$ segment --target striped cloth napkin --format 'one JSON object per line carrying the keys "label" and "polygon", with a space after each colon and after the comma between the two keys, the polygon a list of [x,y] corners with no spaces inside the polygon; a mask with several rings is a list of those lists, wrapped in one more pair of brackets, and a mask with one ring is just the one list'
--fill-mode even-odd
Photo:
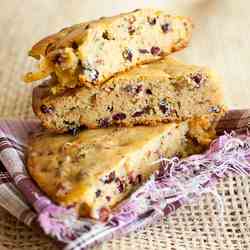
{"label": "striped cloth napkin", "polygon": [[160,168],[151,177],[148,181],[115,209],[107,222],[103,223],[85,218],[77,218],[73,210],[61,207],[53,203],[34,183],[27,173],[25,165],[25,154],[28,135],[41,129],[38,120],[0,120],[0,205],[25,224],[29,226],[34,226],[40,229],[46,234],[56,239],[65,250],[76,250],[85,249],[100,243],[108,239],[131,232],[152,223],[156,220],[171,213],[184,204],[194,201],[204,193],[210,192],[216,195],[221,212],[223,208],[215,189],[216,183],[223,178],[230,172],[240,175],[250,175],[250,135],[248,131],[250,127],[250,110],[230,110],[217,126],[218,137],[204,154],[194,155],[182,160],[175,158],[170,159],[162,158],[152,164],[160,163]]}

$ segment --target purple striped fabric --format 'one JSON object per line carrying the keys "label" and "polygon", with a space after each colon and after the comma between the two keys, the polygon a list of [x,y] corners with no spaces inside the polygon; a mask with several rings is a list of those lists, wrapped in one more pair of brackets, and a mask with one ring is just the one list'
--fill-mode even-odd
{"label": "purple striped fabric", "polygon": [[12,180],[9,174],[2,163],[0,161],[0,185],[4,183],[11,183],[12,181]]}
{"label": "purple striped fabric", "polygon": [[[114,210],[106,224],[84,218],[78,219],[75,215],[73,210],[58,206],[42,193],[26,172],[25,161],[25,154],[28,138],[30,134],[41,130],[39,122],[34,120],[0,120],[0,193],[0,204],[13,215],[28,225],[37,225],[47,234],[61,242],[67,250],[78,250],[87,248],[108,239],[133,231],[153,222],[157,219],[170,214],[184,204],[200,197],[203,193],[210,192],[216,183],[230,172],[242,175],[250,175],[250,137],[248,131],[250,127],[250,110],[231,110],[220,122],[217,129],[219,137],[212,144],[209,150],[201,155],[195,155],[181,161],[177,158],[169,159],[159,159],[160,169],[140,188]],[[230,133],[224,135],[224,131]]]}

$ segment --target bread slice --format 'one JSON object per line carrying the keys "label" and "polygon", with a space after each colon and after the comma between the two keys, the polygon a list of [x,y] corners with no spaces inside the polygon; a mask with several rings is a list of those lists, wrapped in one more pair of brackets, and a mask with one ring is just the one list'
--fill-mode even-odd
{"label": "bread slice", "polygon": [[[117,128],[95,129],[83,130],[76,137],[68,134],[59,135],[44,133],[33,136],[30,140],[27,161],[28,170],[30,174],[40,187],[49,197],[60,205],[67,207],[74,207],[80,216],[90,216],[97,219],[103,219],[102,212],[106,212],[126,197],[149,177],[155,170],[159,168],[159,164],[152,164],[161,157],[171,157],[176,156],[183,157],[193,153],[199,152],[204,148],[198,144],[196,139],[191,139],[191,135],[190,131],[197,128],[192,127],[194,123],[186,121],[178,124],[174,123],[160,125],[156,127],[151,127],[141,126],[129,128]],[[214,136],[201,127],[202,133],[196,133],[197,138],[204,136],[204,132],[209,137]]]}
{"label": "bread slice", "polygon": [[69,131],[75,133],[79,127],[84,126],[91,128],[109,127],[113,125],[132,126],[137,124],[148,125],[155,125],[160,122],[165,122],[185,120],[194,116],[198,117],[211,114],[221,116],[225,111],[223,96],[219,79],[215,73],[204,67],[189,65],[180,62],[170,58],[165,58],[160,61],[140,66],[129,71],[118,75],[106,82],[103,86],[99,86],[92,88],[81,87],[56,95],[51,94],[49,90],[52,84],[49,85],[43,84],[33,90],[33,109],[35,113],[40,119],[45,127],[58,133]]}
{"label": "bread slice", "polygon": [[[174,51],[178,51],[186,46],[191,36],[192,26],[191,22],[189,18],[178,16],[171,16],[165,12],[149,9],[142,9],[112,17],[97,20],[76,25],[65,29],[38,42],[30,51],[30,55],[40,60],[39,68],[38,72],[29,73],[25,76],[24,80],[28,82],[45,78],[50,74],[55,75],[61,88],[73,88],[77,86],[87,85],[88,86],[100,84],[117,73],[127,70],[133,66],[147,62],[154,61]],[[59,90],[54,89],[55,93]]]}

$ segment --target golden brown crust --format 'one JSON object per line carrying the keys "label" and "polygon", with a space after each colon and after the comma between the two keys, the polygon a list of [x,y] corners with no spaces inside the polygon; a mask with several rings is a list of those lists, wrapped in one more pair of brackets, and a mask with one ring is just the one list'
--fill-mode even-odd
{"label": "golden brown crust", "polygon": [[[65,132],[69,129],[68,125],[68,121],[75,123],[76,127],[81,126],[91,128],[97,128],[101,125],[97,121],[102,118],[114,115],[114,113],[105,113],[106,108],[109,104],[114,95],[111,98],[110,91],[104,98],[103,94],[109,87],[116,86],[121,83],[117,89],[123,88],[123,83],[125,87],[127,82],[132,82],[136,84],[142,82],[145,84],[148,82],[161,81],[162,83],[154,86],[154,97],[151,95],[141,99],[135,99],[136,102],[150,98],[158,98],[158,92],[163,94],[162,98],[165,97],[164,93],[168,93],[168,100],[175,103],[179,94],[184,95],[180,101],[184,103],[182,108],[178,112],[179,116],[173,114],[169,116],[165,116],[158,113],[153,116],[140,116],[140,119],[132,119],[131,114],[127,114],[128,119],[115,121],[111,119],[109,126],[113,125],[129,127],[136,125],[140,125],[157,126],[160,122],[167,123],[177,121],[182,121],[193,116],[199,117],[213,112],[219,118],[225,111],[223,94],[220,87],[220,82],[217,78],[216,74],[205,68],[191,65],[187,65],[171,58],[167,58],[160,61],[138,67],[124,73],[118,74],[103,85],[95,88],[90,89],[83,87],[71,89],[56,95],[50,93],[48,85],[41,85],[35,88],[33,92],[33,109],[35,113],[41,120],[44,126],[50,130],[59,133]],[[192,82],[188,83],[190,74],[197,74],[202,74],[206,80],[201,88],[193,88]],[[98,95],[98,100],[103,100],[100,111],[95,110],[96,106],[92,106],[89,98],[94,95]],[[54,108],[54,113],[42,112],[40,107],[43,105]],[[123,108],[117,105],[118,99],[112,99],[112,103],[114,103],[115,112],[122,112]],[[67,110],[75,109],[75,107],[81,108],[76,115],[71,119],[68,114],[73,112]],[[190,94],[184,94],[187,92],[178,89],[179,84],[184,80],[185,89]],[[138,107],[132,104],[129,108],[135,111],[147,104],[141,104]],[[171,87],[163,90],[166,92],[159,92],[158,88],[165,85]],[[154,105],[153,109],[157,111],[158,105],[158,100]],[[214,107],[218,107],[218,111],[208,111]],[[190,107],[189,99],[196,106]],[[131,98],[125,94],[122,99]],[[172,83],[168,81],[172,78]],[[84,110],[88,110],[87,114]],[[83,103],[88,106],[83,106]]]}
{"label": "golden brown crust", "polygon": [[[109,23],[113,20],[118,18],[122,16],[125,16],[134,12],[134,11],[129,12],[110,17],[102,17],[96,20],[85,22],[67,27],[63,29],[58,32],[48,36],[42,39],[35,44],[30,50],[29,55],[37,59],[41,56],[45,56],[47,51],[48,53],[55,49],[64,48],[72,44],[73,40],[74,41],[80,40],[86,30],[85,29],[87,25],[93,27],[100,23]],[[177,51],[181,49],[186,47],[191,37],[191,32],[189,32],[186,40],[174,47],[172,52]],[[190,17],[186,17],[188,29],[192,29],[194,25]],[[51,45],[50,51],[48,51],[48,46]],[[135,11],[140,11],[139,9]]]}
{"label": "golden brown crust", "polygon": [[[153,128],[146,127],[124,128],[119,129],[115,128],[81,131],[77,136],[43,133],[33,136],[29,143],[27,164],[29,173],[34,179],[43,191],[56,202],[63,206],[70,205],[75,208],[79,215],[84,216],[89,216],[98,219],[100,210],[99,209],[103,207],[112,208],[119,202],[126,197],[151,175],[158,167],[156,164],[150,164],[163,155],[166,157],[172,157],[176,155],[185,156],[196,152],[200,152],[202,148],[187,138],[189,129],[187,121],[182,123],[173,123],[166,125],[163,124]],[[111,198],[106,199],[107,196]]]}
{"label": "golden brown crust", "polygon": [[60,44],[60,41],[64,39],[65,37],[70,36],[71,33],[80,26],[80,27],[86,25],[85,23],[81,23],[81,24],[74,25],[63,29],[58,32],[48,36],[42,39],[34,45],[32,47],[30,51],[29,50],[29,55],[39,60],[40,56],[44,56],[44,57],[49,53],[50,53],[57,48],[58,48],[58,44]]}
{"label": "golden brown crust", "polygon": [[54,43],[59,39],[60,39],[60,33],[56,33],[54,34],[49,36],[41,40],[33,46],[29,52],[29,56],[31,56],[37,59],[39,59],[41,55],[44,56],[47,54],[48,49],[49,45],[53,46]]}
{"label": "golden brown crust", "polygon": [[[190,39],[193,25],[189,18],[177,16],[171,16],[164,12],[148,9],[144,9],[137,13],[131,12],[111,17],[75,25],[43,39],[33,46],[29,54],[37,59],[42,56],[38,72],[28,72],[23,81],[30,82],[43,79],[52,73],[56,75],[59,85],[53,89],[53,93],[58,93],[61,89],[72,88],[79,86],[85,86],[90,87],[95,85],[99,85],[106,81],[118,73],[125,72],[136,66],[161,59],[173,52],[180,50],[186,47]],[[115,63],[113,57],[107,58],[106,53],[113,48],[113,55],[116,59]],[[113,34],[115,38],[105,38],[104,33]],[[149,18],[154,19],[153,25],[150,23]],[[131,35],[129,29],[132,27],[133,32]]]}

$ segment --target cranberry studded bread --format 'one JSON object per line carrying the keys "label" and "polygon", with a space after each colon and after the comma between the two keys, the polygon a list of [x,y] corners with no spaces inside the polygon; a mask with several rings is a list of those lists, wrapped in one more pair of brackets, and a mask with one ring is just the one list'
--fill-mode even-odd
{"label": "cranberry studded bread", "polygon": [[[129,128],[117,128],[95,129],[82,130],[78,135],[74,136],[68,134],[58,135],[46,133],[41,133],[31,138],[29,146],[27,165],[30,174],[44,192],[56,202],[61,205],[67,207],[75,207],[80,216],[90,216],[97,219],[103,219],[102,212],[106,212],[115,205],[126,197],[151,175],[159,166],[158,164],[151,164],[161,156],[168,157],[178,156],[183,157],[193,153],[199,152],[205,147],[197,142],[203,140],[204,135],[211,140],[214,134],[211,124],[207,124],[209,128],[203,130],[203,124],[196,121],[185,122],[178,123],[163,124],[156,127],[141,126]],[[196,139],[191,139],[192,134],[195,134]]]}
{"label": "cranberry studded bread", "polygon": [[84,87],[80,87],[67,91],[62,94],[54,95],[50,93],[50,86],[54,86],[51,79],[50,84],[43,84],[35,88],[33,92],[33,109],[35,113],[40,119],[45,127],[56,132],[63,132],[70,131],[74,133],[82,126],[90,128],[102,128],[117,124],[126,126],[130,126],[138,124],[145,125],[155,125],[159,122],[167,122],[184,120],[193,117],[199,117],[205,115],[214,114],[218,116],[222,115],[224,111],[224,103],[220,83],[215,73],[204,67],[189,65],[184,64],[171,58],[166,58],[159,61],[144,65],[139,66],[127,72],[118,75],[112,78],[102,85],[90,88]]}
{"label": "cranberry studded bread", "polygon": [[[99,19],[95,21],[79,24],[65,29],[40,41],[31,49],[30,55],[40,60],[38,72],[30,72],[25,76],[24,80],[29,82],[45,78],[51,74],[56,77],[60,86],[59,90],[63,88],[73,88],[78,85],[86,85],[90,86],[100,84],[117,73],[127,70],[133,66],[147,62],[155,61],[170,53],[185,48],[191,36],[192,24],[188,18],[179,16],[172,16],[162,11],[158,11],[150,9],[143,9],[112,17]],[[58,93],[58,89],[54,88],[53,91]]]}

